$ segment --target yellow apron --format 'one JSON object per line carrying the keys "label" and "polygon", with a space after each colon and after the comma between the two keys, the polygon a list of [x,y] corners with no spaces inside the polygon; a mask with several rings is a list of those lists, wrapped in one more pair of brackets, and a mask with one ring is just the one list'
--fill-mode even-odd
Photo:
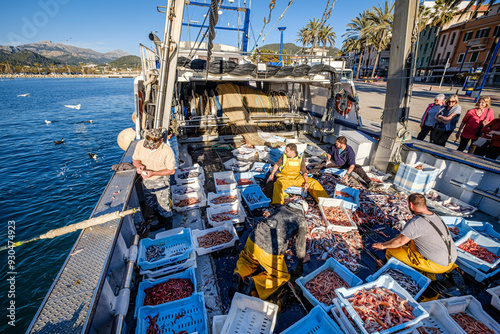
{"label": "yellow apron", "polygon": [[241,252],[234,272],[239,274],[243,278],[250,276],[255,272],[260,265],[264,270],[264,271],[252,277],[254,281],[257,292],[260,299],[264,300],[266,299],[281,286],[287,283],[290,278],[285,260],[283,255],[273,255],[265,252],[248,237],[244,250]]}
{"label": "yellow apron", "polygon": [[427,259],[420,254],[417,249],[412,239],[409,244],[401,247],[386,250],[386,258],[389,259],[393,256],[402,262],[414,268],[420,272],[424,275],[432,280],[436,280],[435,274],[447,273],[458,267],[453,263],[446,266],[442,266],[434,262]]}
{"label": "yellow apron", "polygon": [[[293,158],[289,158],[283,153],[283,161],[276,176],[278,176],[274,185],[272,204],[284,204],[284,190],[292,186],[303,187],[305,183],[304,177],[300,173],[300,169],[302,161],[302,156]],[[312,178],[309,178],[309,184],[308,191],[317,203],[319,197],[324,197],[328,198],[329,196],[318,181]]]}

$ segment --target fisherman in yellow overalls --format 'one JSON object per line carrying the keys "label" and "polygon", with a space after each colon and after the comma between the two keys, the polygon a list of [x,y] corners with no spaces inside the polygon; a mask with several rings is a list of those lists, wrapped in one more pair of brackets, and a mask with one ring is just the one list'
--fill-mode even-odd
{"label": "fisherman in yellow overalls", "polygon": [[303,189],[308,191],[317,203],[319,197],[329,197],[321,185],[318,181],[308,177],[307,170],[305,166],[305,162],[302,155],[299,156],[297,152],[297,146],[292,143],[286,146],[284,154],[282,156],[275,165],[267,182],[273,181],[275,173],[279,170],[274,186],[272,202],[274,204],[284,204],[284,190],[292,186],[302,187]]}

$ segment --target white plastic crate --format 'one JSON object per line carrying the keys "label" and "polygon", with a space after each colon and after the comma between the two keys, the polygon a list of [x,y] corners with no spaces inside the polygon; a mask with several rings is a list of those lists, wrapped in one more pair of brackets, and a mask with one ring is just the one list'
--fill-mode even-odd
{"label": "white plastic crate", "polygon": [[491,305],[500,311],[500,286],[498,286],[496,287],[485,290],[492,296],[491,302]]}
{"label": "white plastic crate", "polygon": [[339,327],[320,306],[316,306],[304,317],[281,333],[282,334],[344,334]]}
{"label": "white plastic crate", "polygon": [[[239,238],[236,231],[234,227],[231,222],[227,222],[223,224],[209,229],[201,230],[196,229],[192,231],[193,240],[195,249],[198,255],[199,256],[234,246],[234,245]],[[204,247],[199,246],[198,238],[202,237],[212,232],[223,231],[225,230],[229,231],[233,237],[232,240],[226,243],[207,248],[202,248]]]}
{"label": "white plastic crate", "polygon": [[[240,203],[241,201],[240,189],[235,189],[234,190],[222,192],[220,193],[208,193],[208,200],[207,202],[208,206],[213,207],[223,207],[231,206],[236,203]],[[232,201],[227,203],[217,204],[216,201],[218,199],[226,196],[236,196],[236,199]]]}
{"label": "white plastic crate", "polygon": [[[400,163],[396,176],[394,180],[394,184],[398,190],[402,189],[402,190],[410,192],[425,192],[433,188],[435,183],[436,178],[439,172],[438,168],[419,162],[414,164],[410,164]],[[416,166],[422,166],[422,169],[417,169]]]}
{"label": "white plastic crate", "polygon": [[212,322],[212,334],[220,334],[227,318],[227,315],[217,315],[213,317]]}
{"label": "white plastic crate", "polygon": [[148,278],[152,279],[161,277],[175,273],[188,268],[197,268],[196,256],[196,252],[194,250],[190,255],[188,259],[184,261],[179,261],[175,263],[164,266],[158,268],[147,270],[140,270],[140,275],[144,275]]}
{"label": "white plastic crate", "polygon": [[223,163],[225,164],[224,165],[226,170],[231,170],[235,172],[244,172],[249,170],[252,166],[252,162],[244,161],[240,161],[234,158],[233,158]]}
{"label": "white plastic crate", "polygon": [[[203,168],[197,165],[193,165],[195,166],[178,169],[174,175],[175,180],[177,185],[194,183],[198,182],[200,184],[204,184],[205,180],[205,176],[204,173]],[[196,176],[190,176],[189,173],[198,173],[198,175]]]}
{"label": "white plastic crate", "polygon": [[259,186],[252,186],[254,187],[250,187],[244,188],[242,190],[242,195],[244,200],[248,206],[251,211],[255,209],[263,207],[268,207],[272,201],[266,197]]}
{"label": "white plastic crate", "polygon": [[233,156],[234,156],[239,159],[248,160],[254,157],[256,153],[257,152],[253,149],[244,147],[241,147],[232,151]]}
{"label": "white plastic crate", "polygon": [[374,166],[370,165],[371,166],[363,166],[362,169],[367,173],[370,178],[372,178],[376,179],[380,181],[387,181],[391,176],[391,174],[388,174],[378,170]]}
{"label": "white plastic crate", "polygon": [[441,299],[437,300],[448,310],[449,316],[460,312],[464,312],[473,317],[481,322],[496,333],[500,333],[500,325],[490,316],[484,311],[479,301],[472,296],[468,295],[468,296],[453,297],[445,299]]}
{"label": "white plastic crate", "polygon": [[[419,304],[429,313],[429,317],[422,320],[423,327],[429,327],[438,328],[441,334],[466,334],[466,332],[452,319],[448,313],[447,309],[438,301],[431,301]],[[414,334],[419,334],[415,329]]]}
{"label": "white plastic crate", "polygon": [[465,236],[455,242],[455,244],[457,247],[458,255],[457,257],[475,267],[479,270],[485,272],[491,269],[496,267],[500,262],[500,258],[493,263],[489,263],[463,250],[458,247],[460,245],[466,241],[470,238],[479,246],[485,248],[489,251],[496,255],[500,255],[500,243],[495,241],[490,238],[484,236],[475,231],[469,231]]}
{"label": "white plastic crate", "polygon": [[348,172],[344,169],[337,168],[329,167],[331,168],[327,168],[320,171],[322,173],[327,173],[338,176],[338,177],[342,177]]}
{"label": "white plastic crate", "polygon": [[[137,263],[143,270],[152,269],[188,259],[194,248],[190,229],[179,228],[169,231],[169,235],[155,239],[148,238],[140,240],[138,251]],[[149,247],[159,247],[163,248],[163,254],[160,258],[152,260],[147,260],[147,251]]]}
{"label": "white plastic crate", "polygon": [[353,287],[362,284],[362,280],[359,278],[348,269],[333,258],[329,258],[323,265],[319,267],[309,274],[304,277],[301,277],[296,280],[297,285],[302,289],[304,297],[314,306],[319,305],[327,312],[333,307],[333,299],[332,304],[328,305],[319,302],[309,291],[305,286],[311,280],[325,270],[331,269],[351,287]]}
{"label": "white plastic crate", "polygon": [[417,303],[414,298],[393,279],[387,275],[383,275],[376,280],[350,289],[340,288],[336,290],[340,306],[344,306],[363,334],[369,334],[363,326],[363,322],[352,306],[347,300],[349,298],[353,296],[356,291],[363,289],[369,289],[377,287],[381,288],[385,288],[394,292],[404,300],[408,300],[408,304],[413,308],[412,314],[416,317],[414,319],[380,332],[376,331],[371,334],[386,334],[390,333],[413,326],[429,316],[428,312]]}
{"label": "white plastic crate", "polygon": [[221,334],[238,334],[242,333],[247,334],[268,334],[273,333],[276,321],[278,310],[278,305],[263,301],[258,298],[250,297],[236,292],[232,300],[229,312],[221,332]]}
{"label": "white plastic crate", "polygon": [[[240,203],[235,203],[229,206],[219,207],[207,207],[207,217],[208,221],[211,226],[218,226],[223,224],[226,222],[230,222],[234,224],[244,222],[246,214],[243,208]],[[237,211],[237,213],[234,217],[230,219],[225,221],[217,222],[213,220],[213,216],[222,213],[226,212],[229,211]]]}
{"label": "white plastic crate", "polygon": [[307,193],[302,187],[292,186],[284,190],[284,193],[294,195],[298,195],[304,197],[308,194]]}
{"label": "white plastic crate", "polygon": [[195,182],[189,184],[177,185],[173,185],[171,186],[171,190],[172,194],[178,195],[182,195],[199,191],[202,187],[199,183],[199,181],[195,181]]}
{"label": "white plastic crate", "polygon": [[[318,205],[320,209],[322,216],[324,220],[327,224],[329,230],[340,232],[347,232],[358,229],[357,225],[353,221],[350,213],[346,210],[344,201],[340,199],[326,198],[320,197]],[[327,220],[324,212],[323,207],[338,207],[347,215],[350,226],[335,225],[331,223]]]}
{"label": "white plastic crate", "polygon": [[458,256],[456,263],[456,265],[460,267],[459,268],[463,270],[473,277],[476,281],[480,282],[484,281],[484,280],[494,276],[500,272],[500,267],[490,272],[486,273],[477,269],[477,268],[469,263],[464,261],[459,257]]}
{"label": "white plastic crate", "polygon": [[[225,171],[223,172],[214,172],[213,175],[215,185],[217,193],[219,193],[225,191],[229,191],[235,189],[237,184],[235,179],[234,172],[232,171]],[[217,184],[218,181],[224,181],[228,183],[229,184],[225,184],[221,185]]]}
{"label": "white plastic crate", "polygon": [[400,261],[394,257],[391,257],[385,265],[376,272],[366,278],[366,281],[369,282],[376,280],[379,276],[383,275],[389,269],[397,269],[409,276],[417,283],[420,289],[414,297],[413,295],[414,300],[418,299],[428,286],[430,284],[431,280],[404,263]]}
{"label": "white plastic crate", "polygon": [[[257,186],[257,184],[253,177],[253,173],[251,172],[245,172],[241,173],[236,173],[235,175],[235,179],[237,184],[237,188],[241,188],[240,189],[252,186]],[[253,183],[250,184],[240,185],[239,183],[240,179],[247,179]]]}
{"label": "white plastic crate", "polygon": [[[470,216],[479,209],[462,201],[456,198],[452,197],[447,197],[449,198],[445,200],[440,204],[442,205],[441,209],[447,213],[447,214],[455,216],[464,217]],[[460,209],[453,209],[449,206],[452,206],[457,207],[457,206],[461,207],[461,211]]]}
{"label": "white plastic crate", "polygon": [[270,151],[269,147],[265,146],[255,146],[255,149],[261,160],[270,158],[269,157],[269,151]]}
{"label": "white plastic crate", "polygon": [[[203,190],[201,189],[196,192],[188,193],[181,195],[172,194],[172,199],[173,209],[177,211],[178,212],[182,212],[198,208],[204,207],[207,205],[207,201]],[[185,206],[179,206],[181,201],[190,198],[196,198],[200,201],[197,203]]]}

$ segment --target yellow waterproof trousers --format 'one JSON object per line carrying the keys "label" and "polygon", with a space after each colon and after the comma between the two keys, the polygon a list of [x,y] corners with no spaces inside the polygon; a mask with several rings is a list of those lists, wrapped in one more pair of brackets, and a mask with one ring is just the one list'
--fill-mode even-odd
{"label": "yellow waterproof trousers", "polygon": [[423,257],[418,251],[413,241],[411,240],[409,244],[398,248],[390,249],[386,249],[386,258],[389,259],[393,256],[402,262],[414,268],[420,272],[424,275],[432,280],[436,280],[435,274],[447,273],[458,267],[453,263],[446,266],[442,266]]}
{"label": "yellow waterproof trousers", "polygon": [[[299,174],[299,175],[293,178],[284,176],[278,176],[274,186],[272,202],[274,204],[284,204],[284,192],[287,188],[292,186],[303,187],[305,182],[303,176]],[[309,177],[309,184],[308,191],[314,199],[318,202],[318,197],[324,197],[328,198],[329,196],[318,181],[314,179]]]}
{"label": "yellow waterproof trousers", "polygon": [[263,267],[264,271],[252,277],[254,281],[259,298],[263,300],[267,299],[270,295],[283,285],[287,283],[290,278],[285,260],[283,255],[274,255],[266,253],[249,238],[248,238],[243,251],[241,252],[234,272],[239,274],[243,278],[250,276],[256,271],[259,265]]}

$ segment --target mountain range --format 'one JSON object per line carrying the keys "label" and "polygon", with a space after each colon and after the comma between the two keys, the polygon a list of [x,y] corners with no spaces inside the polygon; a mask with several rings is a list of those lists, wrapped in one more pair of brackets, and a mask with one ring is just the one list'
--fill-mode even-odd
{"label": "mountain range", "polygon": [[[31,65],[35,62],[42,64],[50,63],[57,64],[77,65],[81,62],[85,63],[104,64],[125,56],[129,56],[129,54],[119,49],[109,52],[101,53],[88,48],[82,48],[70,45],[59,43],[53,43],[50,41],[39,41],[41,42],[27,44],[16,46],[0,46],[0,60],[9,61],[8,59],[13,59],[12,63],[19,63],[19,65]],[[23,60],[29,63],[22,64]]]}

